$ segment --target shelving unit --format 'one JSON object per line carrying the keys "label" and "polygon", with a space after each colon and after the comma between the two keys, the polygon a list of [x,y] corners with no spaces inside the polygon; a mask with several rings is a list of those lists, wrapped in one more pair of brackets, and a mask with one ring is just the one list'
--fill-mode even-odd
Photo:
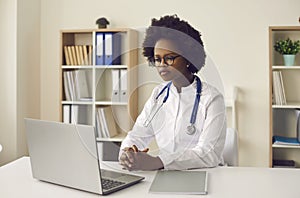
{"label": "shelving unit", "polygon": [[[133,124],[137,117],[138,112],[137,97],[137,82],[138,44],[137,33],[135,30],[126,28],[116,28],[114,29],[73,30],[62,30],[61,33],[60,61],[61,59],[60,70],[60,120],[63,121],[68,111],[68,108],[71,113],[71,121],[74,121],[73,117],[77,118],[76,123],[96,126],[96,120],[97,108],[106,106],[110,106],[112,109],[113,116],[117,129],[117,136],[110,138],[97,137],[98,143],[105,142],[120,143],[126,135],[126,132],[132,128]],[[103,65],[96,65],[97,51],[97,33],[112,33],[113,35],[118,34],[120,37],[120,60],[121,64]],[[71,99],[67,100],[66,87],[67,80],[65,72],[83,72],[86,80],[85,85],[87,88],[88,97]],[[115,99],[113,93],[112,70],[121,70],[119,69],[126,70],[127,80],[127,100],[122,102]],[[70,58],[70,54],[65,50],[65,46],[81,46],[86,49],[87,54],[78,65],[71,65],[66,56]],[[73,108],[78,108],[75,116],[74,114]],[[78,78],[78,82],[83,79]]]}
{"label": "shelving unit", "polygon": [[[270,115],[270,154],[269,165],[271,168],[274,160],[293,160],[298,169],[300,166],[300,146],[281,145],[277,145],[273,144],[273,136],[275,135],[287,137],[297,137],[297,118],[295,114],[296,109],[300,109],[300,60],[299,53],[296,57],[295,64],[294,66],[284,66],[283,61],[283,57],[278,53],[274,50],[274,43],[278,40],[289,38],[293,40],[300,40],[300,26],[274,26],[269,28],[269,82],[270,86],[269,93]],[[286,105],[277,105],[274,103],[273,92],[274,88],[273,81],[273,71],[280,71],[282,75],[284,90],[286,98]]]}

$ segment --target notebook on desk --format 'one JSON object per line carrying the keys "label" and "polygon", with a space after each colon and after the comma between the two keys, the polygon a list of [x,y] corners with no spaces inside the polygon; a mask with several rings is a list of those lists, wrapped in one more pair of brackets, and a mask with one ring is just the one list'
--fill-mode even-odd
{"label": "notebook on desk", "polygon": [[149,192],[154,193],[177,194],[198,194],[203,195],[207,194],[207,180],[208,176],[206,171],[158,171],[151,185]]}
{"label": "notebook on desk", "polygon": [[25,119],[25,123],[28,147],[33,177],[39,180],[48,182],[81,190],[104,195],[108,194],[135,184],[144,179],[144,177],[105,170],[101,169],[98,157],[96,140],[94,126],[68,124],[57,122],[46,121],[30,119]]}

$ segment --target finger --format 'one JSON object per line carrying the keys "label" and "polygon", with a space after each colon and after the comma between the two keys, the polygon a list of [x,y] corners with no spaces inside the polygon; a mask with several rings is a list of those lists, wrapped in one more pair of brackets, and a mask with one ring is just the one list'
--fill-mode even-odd
{"label": "finger", "polygon": [[133,145],[132,147],[134,151],[134,152],[138,152],[139,151],[136,145]]}
{"label": "finger", "polygon": [[145,148],[145,149],[141,151],[147,153],[149,150],[149,148]]}
{"label": "finger", "polygon": [[125,152],[123,152],[120,157],[120,162],[122,160],[126,160],[127,158],[127,154],[126,156]]}
{"label": "finger", "polygon": [[120,160],[119,164],[122,166],[124,166],[122,167],[128,170],[132,168],[133,166],[133,164],[132,163],[127,160],[129,159],[124,159],[126,160]]}
{"label": "finger", "polygon": [[125,153],[126,157],[130,163],[133,163],[134,162],[134,158],[132,154],[133,153],[128,151],[126,152]]}
{"label": "finger", "polygon": [[126,147],[122,149],[125,153],[127,151],[132,151],[133,152],[134,151],[132,147]]}

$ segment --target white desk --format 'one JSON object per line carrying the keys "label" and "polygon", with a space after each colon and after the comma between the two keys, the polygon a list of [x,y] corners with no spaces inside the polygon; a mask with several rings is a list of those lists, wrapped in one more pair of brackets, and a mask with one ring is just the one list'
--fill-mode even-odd
{"label": "white desk", "polygon": [[[254,198],[270,198],[292,198],[300,196],[300,189],[299,185],[300,181],[300,170],[296,169],[280,169],[258,168],[232,167],[219,167],[217,168],[207,169],[209,173],[208,184],[208,195],[203,195],[203,197],[212,198]],[[7,165],[0,167],[0,197],[6,198],[10,197],[15,198],[19,197],[42,198],[52,197],[59,198],[65,198],[69,197],[78,198],[100,197],[97,195],[43,182],[33,179],[31,173],[30,161],[28,157],[23,157]],[[119,197],[130,198],[159,197],[168,198],[183,197],[185,198],[190,197],[194,198],[199,196],[193,195],[168,195],[152,194],[148,193],[151,182],[155,176],[155,172],[134,172],[146,177],[145,180],[138,184],[109,195],[109,197]],[[111,168],[120,170],[120,167],[114,163],[105,163],[106,168]]]}

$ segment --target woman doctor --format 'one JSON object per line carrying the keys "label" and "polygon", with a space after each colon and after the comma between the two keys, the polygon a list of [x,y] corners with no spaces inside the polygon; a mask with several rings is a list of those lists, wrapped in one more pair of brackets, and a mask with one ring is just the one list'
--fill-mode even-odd
{"label": "woman doctor", "polygon": [[[147,29],[143,45],[143,54],[149,62],[149,65],[157,68],[158,73],[165,82],[154,88],[151,96],[146,103],[134,126],[122,143],[119,156],[120,163],[126,170],[154,170],[161,169],[174,170],[179,170],[195,168],[214,167],[223,163],[222,154],[225,140],[226,126],[225,106],[223,96],[219,93],[217,89],[202,81],[195,75],[205,63],[205,54],[203,44],[200,33],[186,22],[175,16],[165,16],[158,19],[152,19],[152,25]],[[147,153],[147,149],[148,145],[154,138],[157,143],[159,151],[158,156],[153,156]]]}

